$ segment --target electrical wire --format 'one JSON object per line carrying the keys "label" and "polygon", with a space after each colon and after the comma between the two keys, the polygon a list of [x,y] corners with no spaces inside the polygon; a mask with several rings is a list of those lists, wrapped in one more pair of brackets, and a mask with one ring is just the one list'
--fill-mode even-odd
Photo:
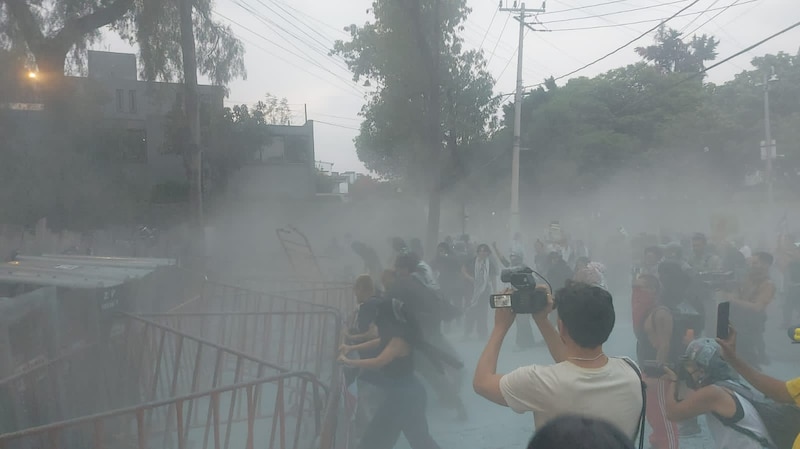
{"label": "electrical wire", "polygon": [[357,128],[328,122],[324,121],[315,120],[311,119],[316,123],[317,123],[335,127],[351,130],[358,131],[361,129]]}
{"label": "electrical wire", "polygon": [[492,51],[490,56],[487,61],[487,66],[490,64],[495,54],[497,47],[502,40],[504,33],[511,16],[509,14],[506,18],[499,37]]}
{"label": "electrical wire", "polygon": [[[256,48],[281,60],[294,67],[303,71],[341,90],[363,99],[363,93],[358,91],[344,89],[343,86],[335,84],[328,78],[319,75],[311,71],[306,67],[296,64],[282,56],[271,51],[247,39],[243,39]],[[218,16],[241,29],[246,31],[278,48],[305,62],[311,63],[308,59],[294,51],[288,49],[282,45],[238,22],[222,14],[213,9],[213,13]],[[351,87],[349,83],[346,86]],[[337,77],[337,79],[342,80]]]}
{"label": "electrical wire", "polygon": [[649,100],[658,96],[663,95],[682,84],[697,78],[718,67],[762,45],[767,42],[784,34],[796,28],[800,27],[800,21],[795,23],[737,52],[715,63],[710,66],[690,75],[683,79],[664,89],[650,95],[642,99],[634,101],[627,106],[624,106],[620,111],[624,111],[639,104],[644,101]]}
{"label": "electrical wire", "polygon": [[494,13],[483,37],[479,46],[479,50],[482,50],[485,41],[491,28],[496,17],[499,11],[499,9],[495,9]]}
{"label": "electrical wire", "polygon": [[590,16],[563,19],[553,20],[548,21],[549,24],[575,21],[592,19],[633,12],[651,9],[661,6],[666,6],[680,3],[684,3],[691,0],[675,0],[663,3],[659,5],[652,5],[639,7],[625,10],[615,11],[607,13],[598,14],[594,14]]}
{"label": "electrical wire", "polygon": [[699,2],[701,0],[693,0],[690,4],[681,9],[671,16],[659,22],[659,24],[646,31],[630,41],[599,58],[572,71],[568,73],[555,78],[556,81],[570,76],[586,69],[602,61],[615,54],[648,35],[654,31],[679,15]]}
{"label": "electrical wire", "polygon": [[549,11],[541,13],[540,15],[545,15],[556,14],[566,12],[586,9],[601,6],[612,4],[621,3],[629,1],[630,0],[613,0],[602,3],[590,5],[586,5],[577,7],[572,7],[565,9],[553,11]]}
{"label": "electrical wire", "polygon": [[701,17],[706,13],[710,11],[720,0],[714,0],[702,13],[697,15],[690,21],[681,28],[680,27],[679,33],[682,34],[693,24]]}
{"label": "electrical wire", "polygon": [[[550,29],[551,32],[574,31],[583,31],[618,27],[657,22],[664,20],[660,18],[655,19],[649,19],[612,25],[601,25],[584,27],[568,28],[562,28]],[[703,12],[690,12],[692,13],[679,14],[674,18],[694,16]],[[759,1],[760,0],[748,0],[738,4],[735,6],[742,6]],[[718,7],[708,11],[709,12],[728,8],[726,7]]]}
{"label": "electrical wire", "polygon": [[[284,34],[279,33],[281,37],[290,45],[300,52],[300,56],[304,57],[307,62],[328,73],[337,78],[358,94],[363,95],[364,93],[349,80],[334,72],[329,68],[324,66],[310,56],[301,48],[291,40],[287,38]],[[299,42],[307,46],[319,54],[319,50],[312,45],[305,41],[267,17],[255,10],[252,6],[240,0],[236,0],[235,4],[254,16],[258,20],[268,27],[272,24],[276,26],[285,33],[292,37]],[[323,56],[327,56],[323,51]]]}
{"label": "electrical wire", "polygon": [[690,32],[686,33],[687,37],[693,35],[699,30],[733,7],[737,5],[741,0],[735,0],[730,4],[722,9],[717,13],[694,29]]}

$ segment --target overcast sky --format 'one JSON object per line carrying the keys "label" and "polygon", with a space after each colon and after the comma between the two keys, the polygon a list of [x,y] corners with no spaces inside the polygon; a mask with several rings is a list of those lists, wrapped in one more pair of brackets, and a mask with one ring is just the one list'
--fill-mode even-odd
{"label": "overcast sky", "polygon": [[[368,12],[372,0],[216,0],[217,19],[230,24],[246,47],[245,62],[249,77],[232,83],[227,104],[255,103],[267,92],[288,99],[301,121],[304,104],[308,109],[308,117],[317,123],[315,131],[316,159],[334,164],[333,171],[366,171],[356,154],[353,142],[359,123],[358,115],[366,88],[354,83],[342,59],[326,56],[334,40],[348,38],[343,28],[350,24],[361,24],[373,18]],[[538,18],[548,32],[528,32],[525,39],[523,76],[525,85],[536,84],[546,77],[563,75],[595,60],[628,42],[666,18],[692,4],[693,0],[547,0],[546,12]],[[685,32],[709,33],[720,39],[720,60],[800,20],[800,0],[701,0],[668,24]],[[514,90],[518,26],[505,12],[498,12],[497,0],[467,0],[471,11],[462,34],[468,47],[483,49],[489,62],[489,70],[497,81],[495,92],[504,93]],[[749,61],[755,56],[782,51],[796,53],[800,44],[799,27],[708,73],[710,81],[723,82],[750,66]],[[651,44],[652,36],[647,37],[573,76],[591,76],[637,61],[633,47]],[[114,51],[124,51],[123,44],[110,39],[101,47]],[[540,2],[535,0],[526,7],[540,7]]]}

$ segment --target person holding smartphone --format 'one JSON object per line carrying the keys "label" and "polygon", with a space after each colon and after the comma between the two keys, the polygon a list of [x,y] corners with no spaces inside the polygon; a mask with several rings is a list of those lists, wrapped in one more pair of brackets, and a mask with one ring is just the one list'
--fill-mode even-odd
{"label": "person holding smartphone", "polygon": [[[776,402],[788,404],[795,404],[800,406],[800,377],[795,378],[785,382],[767,375],[754,368],[738,355],[736,349],[736,330],[730,325],[727,339],[723,339],[717,338],[717,342],[721,348],[722,358],[749,383],[763,394]],[[793,445],[793,449],[800,449],[800,436],[799,434]]]}

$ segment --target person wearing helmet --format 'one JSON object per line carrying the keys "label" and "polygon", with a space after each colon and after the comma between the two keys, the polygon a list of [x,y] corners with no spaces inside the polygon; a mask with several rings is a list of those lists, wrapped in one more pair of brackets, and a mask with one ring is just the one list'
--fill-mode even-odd
{"label": "person wearing helmet", "polygon": [[[736,392],[717,384],[726,381],[737,382],[738,376],[728,363],[722,358],[720,346],[714,340],[707,338],[693,340],[688,346],[684,356],[677,368],[681,375],[665,367],[666,374],[663,379],[667,381],[666,410],[668,419],[674,422],[681,421],[704,415],[717,448],[762,449],[769,447],[762,442],[771,442],[766,426],[753,405],[745,398]],[[690,390],[680,402],[676,398],[676,384],[681,380]],[[753,437],[736,430],[733,426],[748,430]]]}

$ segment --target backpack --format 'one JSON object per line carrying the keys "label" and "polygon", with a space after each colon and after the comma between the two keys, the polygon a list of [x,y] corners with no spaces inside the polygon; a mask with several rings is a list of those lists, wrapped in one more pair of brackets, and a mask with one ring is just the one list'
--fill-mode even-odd
{"label": "backpack", "polygon": [[757,441],[766,447],[777,449],[791,449],[800,432],[800,407],[789,404],[779,404],[765,397],[760,393],[744,385],[731,381],[716,382],[715,385],[725,388],[740,395],[753,405],[763,422],[771,439],[772,443],[757,435],[748,430],[732,424],[722,423]]}

